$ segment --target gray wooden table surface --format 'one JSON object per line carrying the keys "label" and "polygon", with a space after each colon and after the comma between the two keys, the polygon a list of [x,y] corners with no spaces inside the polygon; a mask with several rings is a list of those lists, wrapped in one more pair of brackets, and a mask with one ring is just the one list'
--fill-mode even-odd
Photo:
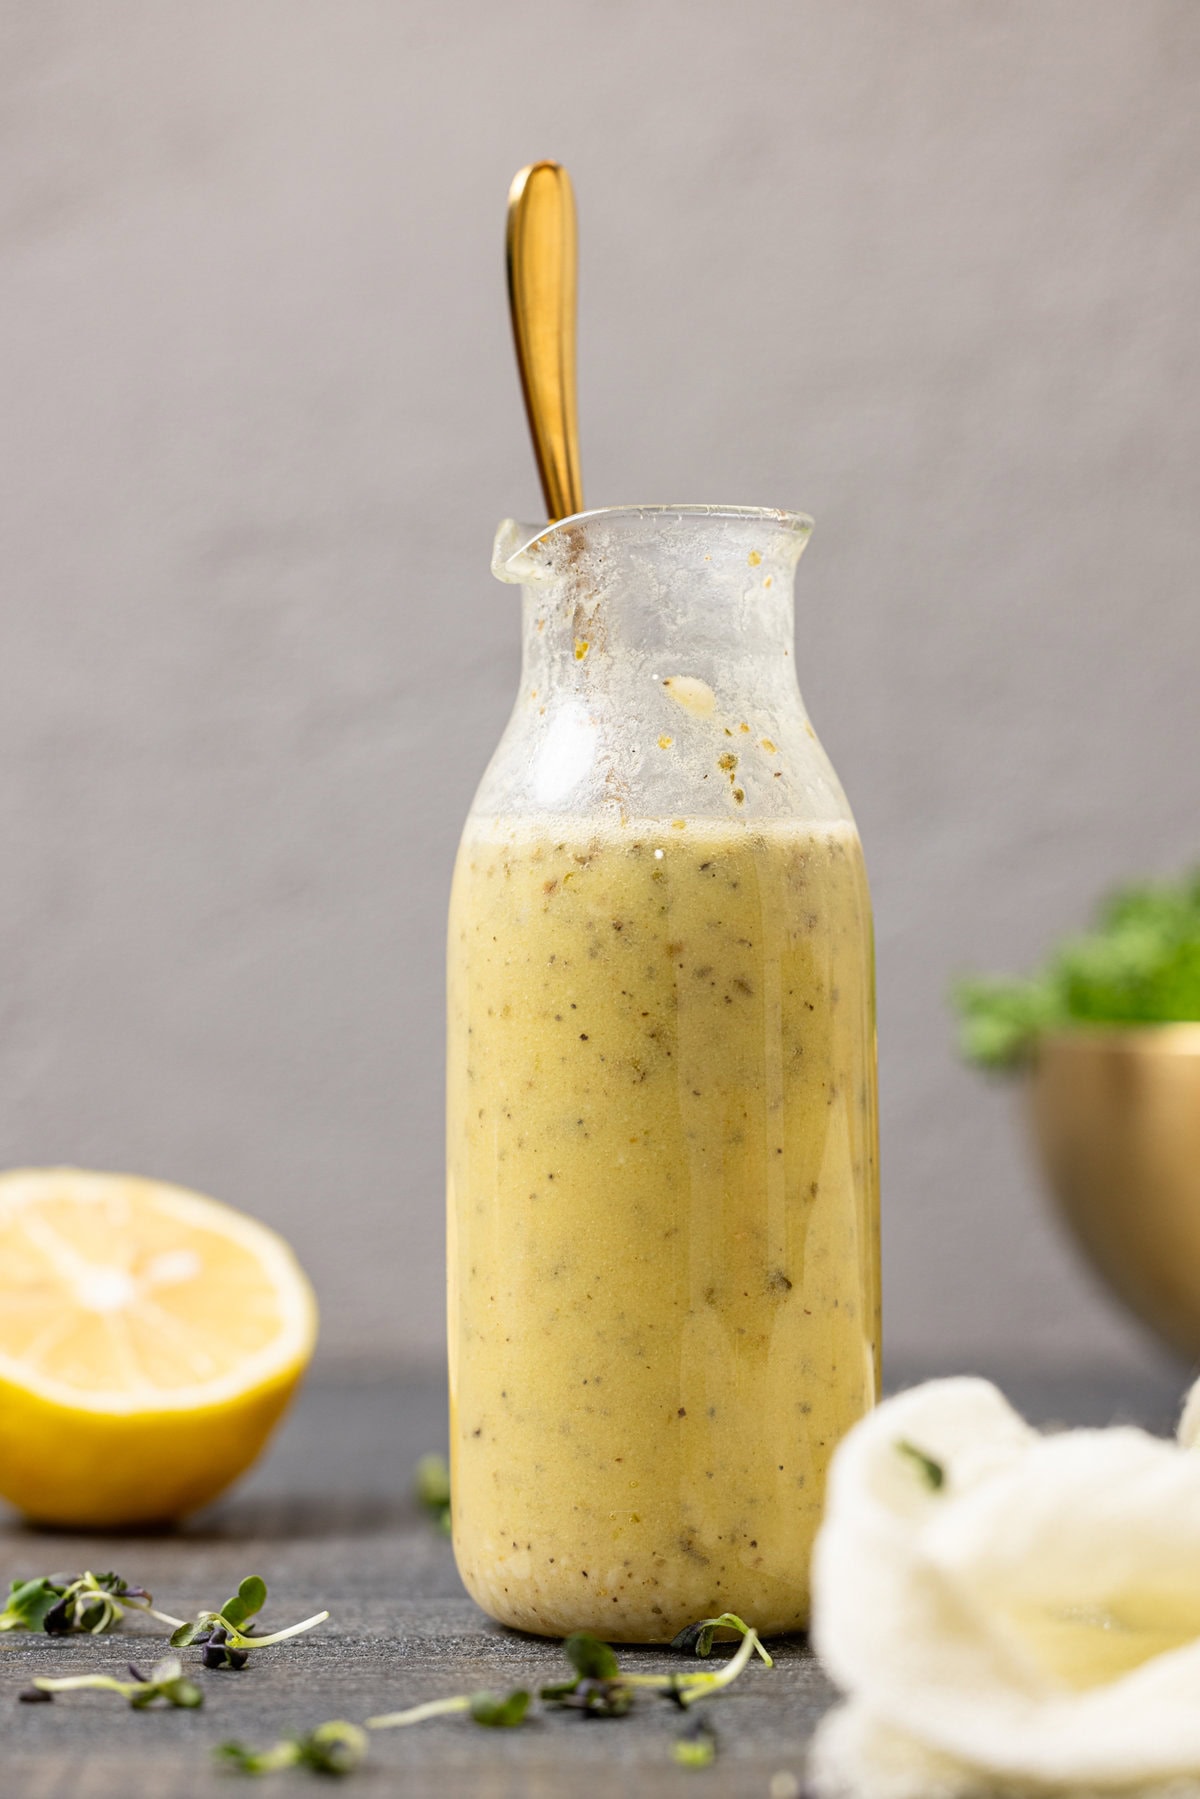
{"label": "gray wooden table surface", "polygon": [[[286,1624],[328,1605],[332,1620],[309,1635],[268,1651],[244,1673],[200,1672],[207,1700],[199,1712],[132,1712],[114,1696],[75,1694],[44,1706],[19,1706],[15,1696],[32,1675],[102,1669],[119,1673],[131,1655],[144,1666],[164,1647],[138,1620],[115,1637],[57,1640],[16,1634],[0,1650],[1,1792],[16,1799],[204,1799],[204,1795],[328,1790],[332,1783],[302,1771],[254,1782],[212,1769],[211,1747],[232,1736],[263,1746],[329,1717],[353,1719],[454,1693],[543,1683],[564,1667],[558,1646],[502,1630],[486,1619],[460,1588],[448,1543],[409,1498],[417,1456],[445,1444],[444,1394],[433,1376],[377,1372],[371,1376],[319,1376],[309,1383],[266,1461],[225,1501],[175,1534],[92,1538],[33,1531],[11,1520],[1,1527],[4,1579],[70,1568],[113,1569],[151,1588],[164,1608],[181,1616],[221,1601],[245,1573],[261,1573],[272,1590],[265,1617]],[[802,1776],[806,1741],[834,1695],[802,1641],[775,1643],[775,1670],[753,1667],[710,1714],[719,1727],[720,1755],[711,1771],[682,1770],[669,1757],[678,1718],[666,1704],[616,1722],[560,1714],[512,1731],[488,1731],[458,1717],[372,1737],[370,1761],[345,1784],[347,1793],[542,1799],[581,1790],[651,1798],[678,1793],[767,1796],[776,1773]],[[1010,1396],[1038,1422],[1103,1423],[1118,1417],[1169,1430],[1179,1384],[1166,1372],[1161,1383],[1059,1378],[1009,1383]],[[659,1651],[623,1652],[647,1668],[673,1666]]]}

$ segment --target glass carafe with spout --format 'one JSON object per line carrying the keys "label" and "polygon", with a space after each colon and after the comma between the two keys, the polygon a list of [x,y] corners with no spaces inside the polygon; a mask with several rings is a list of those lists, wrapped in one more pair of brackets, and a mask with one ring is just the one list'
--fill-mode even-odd
{"label": "glass carafe with spout", "polygon": [[580,515],[544,529],[501,527],[493,571],[523,589],[523,664],[518,699],[465,826],[454,879],[449,929],[448,1180],[453,1537],[461,1577],[479,1604],[501,1623],[556,1637],[584,1628],[612,1641],[665,1642],[687,1623],[731,1609],[764,1633],[802,1628],[808,1618],[808,1564],[832,1448],[877,1397],[879,1374],[878,1172],[872,925],[859,839],[843,793],[803,708],[794,665],[792,580],[811,522],[754,508],[630,507]]}

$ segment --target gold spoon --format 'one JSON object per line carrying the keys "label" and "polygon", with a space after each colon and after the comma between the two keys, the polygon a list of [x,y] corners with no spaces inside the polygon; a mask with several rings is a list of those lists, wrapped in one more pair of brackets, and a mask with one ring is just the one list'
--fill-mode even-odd
{"label": "gold spoon", "polygon": [[577,259],[575,202],[567,169],[552,161],[539,161],[520,170],[509,192],[506,247],[509,299],[517,361],[538,471],[550,522],[583,511],[577,420],[575,363]]}

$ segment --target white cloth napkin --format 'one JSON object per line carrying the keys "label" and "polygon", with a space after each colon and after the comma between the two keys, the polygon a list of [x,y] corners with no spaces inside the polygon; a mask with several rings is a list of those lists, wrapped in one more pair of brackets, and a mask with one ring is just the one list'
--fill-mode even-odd
{"label": "white cloth napkin", "polygon": [[1200,1799],[1200,1452],[1200,1382],[1188,1397],[1177,1443],[1127,1427],[1041,1435],[1028,1426],[989,1382],[963,1378],[931,1382],[886,1401],[852,1431],[835,1453],[814,1561],[813,1645],[846,1698],[817,1732],[809,1777],[820,1799],[981,1799],[1150,1794],[1159,1799]]}

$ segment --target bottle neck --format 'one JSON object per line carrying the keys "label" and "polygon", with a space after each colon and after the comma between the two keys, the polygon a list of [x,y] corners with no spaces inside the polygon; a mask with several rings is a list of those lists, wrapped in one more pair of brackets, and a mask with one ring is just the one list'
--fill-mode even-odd
{"label": "bottle neck", "polygon": [[721,596],[721,603],[706,605],[691,595],[686,606],[658,604],[641,589],[581,594],[569,584],[525,588],[522,606],[522,686],[550,701],[560,695],[618,696],[625,690],[648,683],[704,682],[716,693],[725,688],[771,690],[778,696],[795,690],[794,625],[790,588],[765,607],[753,596]]}
{"label": "bottle neck", "polygon": [[523,585],[523,671],[513,714],[476,797],[475,812],[491,816],[572,815],[578,817],[725,818],[745,826],[769,819],[839,820],[846,817],[845,800],[804,712],[794,669],[792,577],[807,531],[806,521],[734,509],[643,508],[581,517],[538,532],[502,527],[495,566],[502,579]]}
{"label": "bottle neck", "polygon": [[634,678],[691,674],[712,684],[716,679],[794,683],[793,574],[806,535],[773,515],[691,513],[644,509],[598,515],[554,528],[502,564],[507,577],[523,583],[523,682],[548,691],[599,692]]}

